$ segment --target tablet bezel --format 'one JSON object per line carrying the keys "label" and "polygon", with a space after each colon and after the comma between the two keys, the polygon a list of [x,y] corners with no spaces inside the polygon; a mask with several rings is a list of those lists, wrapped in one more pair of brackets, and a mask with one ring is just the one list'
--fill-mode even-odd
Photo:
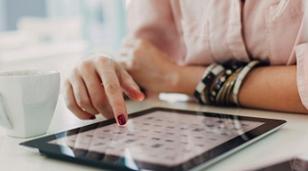
{"label": "tablet bezel", "polygon": [[[265,123],[249,131],[244,134],[247,139],[242,138],[243,134],[236,137],[205,152],[200,155],[193,158],[186,162],[173,167],[167,167],[167,166],[134,160],[139,167],[140,168],[150,170],[189,170],[214,160],[225,153],[227,153],[267,133],[279,128],[287,122],[284,120],[270,119],[224,114],[219,114],[210,112],[186,110],[165,108],[161,107],[155,107],[130,114],[128,118],[133,118],[151,113],[157,111],[173,112],[182,114],[203,115],[208,117],[231,118],[248,121],[262,122]],[[81,127],[58,133],[21,143],[20,145],[39,149],[39,151],[47,156],[79,163],[101,168],[123,170],[134,170],[127,167],[120,161],[124,161],[124,157],[118,156],[113,156],[119,163],[113,163],[82,156],[81,153],[89,154],[92,156],[107,156],[103,153],[73,148],[72,147],[48,143],[51,141],[67,136],[91,130],[115,123],[115,119],[111,119]],[[77,152],[78,156],[75,156]]]}

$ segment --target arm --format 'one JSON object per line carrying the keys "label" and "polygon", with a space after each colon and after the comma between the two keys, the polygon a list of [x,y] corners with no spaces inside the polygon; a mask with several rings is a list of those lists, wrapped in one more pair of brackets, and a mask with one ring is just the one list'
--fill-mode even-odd
{"label": "arm", "polygon": [[[202,66],[180,66],[168,60],[168,55],[157,48],[149,42],[140,40],[133,50],[133,55],[131,59],[130,66],[126,68],[133,77],[137,83],[150,92],[161,92],[182,93],[192,95],[204,72],[206,68]],[[298,92],[297,85],[297,69],[295,65],[293,66],[276,66],[256,67],[249,73],[243,83],[239,93],[239,101],[242,106],[261,109],[301,113],[308,113],[308,111],[303,105]]]}
{"label": "arm", "polygon": [[270,67],[264,67],[256,68],[249,74],[244,83],[242,87],[239,95],[240,103],[244,106],[263,109],[280,111],[289,112],[304,113],[308,113],[307,109],[303,106],[298,93],[296,82],[296,66],[272,66]]}
{"label": "arm", "polygon": [[126,44],[130,45],[133,42],[137,39],[141,39],[149,41],[151,43],[169,56],[175,58],[180,58],[184,53],[184,46],[181,38],[181,34],[178,29],[176,23],[171,5],[172,2],[169,0],[130,0],[127,6],[128,35],[124,44],[124,49]]}
{"label": "arm", "polygon": [[[281,111],[285,112],[308,113],[307,109],[302,105],[298,92],[296,82],[296,66],[270,66],[266,67],[258,67],[251,71],[245,80],[241,88],[239,95],[240,104],[245,107],[248,107],[261,109]],[[205,69],[201,67],[188,66],[186,67],[179,67],[178,71],[178,80],[174,87],[174,91],[187,94],[192,95],[197,84],[200,80]]]}

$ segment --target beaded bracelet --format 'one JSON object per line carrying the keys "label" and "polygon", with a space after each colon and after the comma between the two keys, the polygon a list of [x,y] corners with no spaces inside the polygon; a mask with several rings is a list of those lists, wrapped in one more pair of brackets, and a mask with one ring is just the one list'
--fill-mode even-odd
{"label": "beaded bracelet", "polygon": [[228,77],[225,70],[225,72],[220,73],[217,77],[213,82],[209,90],[204,92],[204,93],[208,99],[209,104],[215,104],[216,100],[216,97],[219,91],[224,84]]}

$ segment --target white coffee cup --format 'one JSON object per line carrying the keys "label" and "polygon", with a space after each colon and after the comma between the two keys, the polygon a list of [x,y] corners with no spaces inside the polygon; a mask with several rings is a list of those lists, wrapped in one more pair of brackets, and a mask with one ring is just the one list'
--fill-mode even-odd
{"label": "white coffee cup", "polygon": [[7,128],[7,134],[14,137],[26,138],[41,135],[46,133],[53,115],[57,102],[59,93],[60,81],[60,73],[54,71],[23,70],[25,71],[18,71],[0,72],[0,126]]}

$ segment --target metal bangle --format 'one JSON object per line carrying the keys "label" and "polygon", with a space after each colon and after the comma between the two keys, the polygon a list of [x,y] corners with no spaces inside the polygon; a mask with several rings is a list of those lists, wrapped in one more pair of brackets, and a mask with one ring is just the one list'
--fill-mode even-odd
{"label": "metal bangle", "polygon": [[232,95],[232,99],[233,103],[234,103],[239,106],[240,106],[239,99],[238,97],[239,91],[244,80],[248,74],[254,67],[260,63],[261,62],[254,60],[256,61],[252,61],[247,65],[245,66],[239,74],[236,80],[235,84],[233,88]]}
{"label": "metal bangle", "polygon": [[239,72],[241,71],[242,67],[239,68],[230,75],[219,92],[218,93],[216,100],[216,103],[220,105],[229,105],[230,103],[230,94],[232,93],[230,93],[233,87],[235,81]]}

